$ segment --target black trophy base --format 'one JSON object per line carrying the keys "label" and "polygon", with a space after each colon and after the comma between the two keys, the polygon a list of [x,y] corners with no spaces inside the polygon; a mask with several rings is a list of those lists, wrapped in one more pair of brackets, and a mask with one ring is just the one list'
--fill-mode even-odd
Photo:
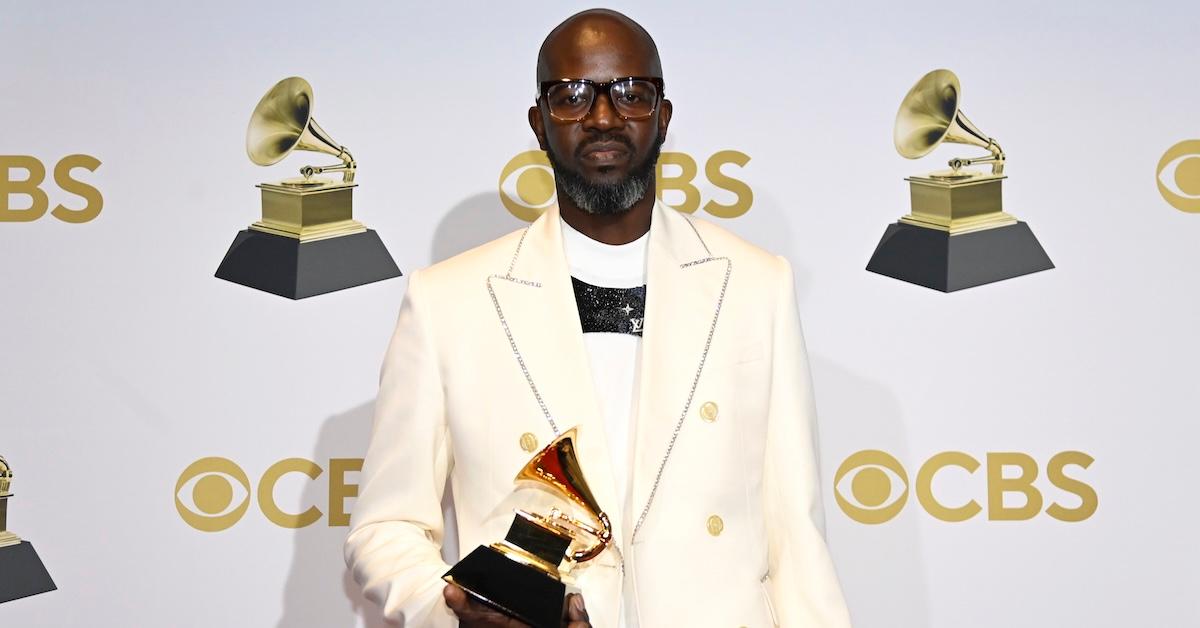
{"label": "black trophy base", "polygon": [[247,229],[238,233],[214,276],[239,284],[292,299],[301,299],[396,277],[402,274],[375,231],[369,229],[364,232],[307,242],[283,236]]}
{"label": "black trophy base", "polygon": [[948,232],[898,222],[888,226],[869,263],[866,270],[946,293],[1054,268],[1053,264],[1026,223],[1020,221],[1011,225],[951,236]]}
{"label": "black trophy base", "polygon": [[562,582],[537,569],[514,561],[495,548],[488,546],[479,546],[450,569],[443,577],[448,582],[455,584],[480,601],[508,616],[519,620],[535,628],[559,628],[562,624],[563,605],[566,594],[566,586]]}
{"label": "black trophy base", "polygon": [[18,544],[0,548],[0,603],[6,602],[56,590],[56,586],[33,547],[28,541],[23,541]]}

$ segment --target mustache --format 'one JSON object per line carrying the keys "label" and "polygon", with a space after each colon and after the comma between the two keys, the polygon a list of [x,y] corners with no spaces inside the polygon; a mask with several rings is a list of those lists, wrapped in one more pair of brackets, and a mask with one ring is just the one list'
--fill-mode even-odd
{"label": "mustache", "polygon": [[575,158],[581,158],[584,152],[594,145],[603,142],[612,142],[619,143],[625,146],[631,153],[636,152],[632,141],[627,137],[623,135],[609,132],[610,133],[598,133],[590,137],[588,141],[582,144],[575,150]]}

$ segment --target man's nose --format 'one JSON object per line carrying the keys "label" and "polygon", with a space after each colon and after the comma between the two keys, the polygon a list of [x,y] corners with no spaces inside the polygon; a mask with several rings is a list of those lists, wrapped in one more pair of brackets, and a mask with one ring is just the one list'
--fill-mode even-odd
{"label": "man's nose", "polygon": [[600,131],[624,127],[625,121],[617,112],[611,98],[611,92],[597,94],[596,100],[588,114],[582,121],[584,128]]}

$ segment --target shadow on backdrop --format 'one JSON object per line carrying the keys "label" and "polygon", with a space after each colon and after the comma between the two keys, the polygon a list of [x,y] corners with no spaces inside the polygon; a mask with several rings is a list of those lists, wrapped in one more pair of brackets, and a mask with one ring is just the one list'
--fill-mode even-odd
{"label": "shadow on backdrop", "polygon": [[[909,503],[897,517],[880,525],[862,524],[852,520],[839,507],[834,496],[834,476],[821,477],[828,542],[855,625],[868,626],[930,626],[927,582],[918,517],[912,515],[918,509],[915,494],[910,490]],[[835,470],[847,456],[862,449],[882,449],[903,462],[911,460],[909,442],[899,401],[884,384],[861,377],[836,361],[812,354],[811,361],[818,412],[819,432],[822,455],[835,457],[821,466]]]}
{"label": "shadow on backdrop", "polygon": [[[312,525],[294,531],[294,549],[292,562],[284,589],[282,615],[277,624],[278,628],[317,626],[328,628],[363,626],[367,628],[393,628],[397,625],[384,620],[378,605],[365,599],[359,586],[353,579],[345,565],[342,550],[349,527],[329,527],[328,513]],[[372,427],[374,400],[329,418],[321,427],[311,459],[325,471],[319,479],[305,484],[301,504],[314,504],[326,512],[328,501],[328,465],[331,458],[362,458],[366,453]],[[457,531],[452,508],[452,497],[447,489],[443,503],[443,513],[446,518],[446,537],[442,555],[451,557],[448,561],[457,560]],[[347,484],[358,484],[358,473],[346,473]],[[352,510],[355,501],[351,498],[346,500],[346,512]]]}
{"label": "shadow on backdrop", "polygon": [[507,211],[500,200],[498,191],[473,195],[460,202],[447,212],[435,230],[433,237],[431,252],[432,263],[436,263],[524,227],[528,224],[518,219]]}
{"label": "shadow on backdrop", "polygon": [[[353,628],[360,624],[369,628],[383,628],[394,625],[383,621],[377,606],[365,599],[344,565],[342,546],[349,528],[329,526],[328,498],[329,462],[330,458],[360,458],[365,455],[371,429],[374,405],[373,400],[330,418],[321,427],[311,459],[325,471],[320,478],[305,484],[301,504],[305,507],[310,504],[317,505],[326,515],[311,525],[294,531],[294,546],[293,559],[284,590],[283,610],[277,628],[312,626]],[[357,474],[347,474],[347,483],[357,483]],[[352,508],[353,500],[347,500],[346,509]]]}

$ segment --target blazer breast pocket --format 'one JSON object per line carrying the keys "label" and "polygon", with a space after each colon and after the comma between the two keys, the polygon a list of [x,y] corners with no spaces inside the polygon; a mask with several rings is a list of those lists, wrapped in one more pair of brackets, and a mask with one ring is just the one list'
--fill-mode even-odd
{"label": "blazer breast pocket", "polygon": [[743,364],[757,361],[762,359],[765,355],[763,342],[758,340],[736,343],[732,347],[725,349],[718,355],[714,357],[713,364],[721,366]]}

